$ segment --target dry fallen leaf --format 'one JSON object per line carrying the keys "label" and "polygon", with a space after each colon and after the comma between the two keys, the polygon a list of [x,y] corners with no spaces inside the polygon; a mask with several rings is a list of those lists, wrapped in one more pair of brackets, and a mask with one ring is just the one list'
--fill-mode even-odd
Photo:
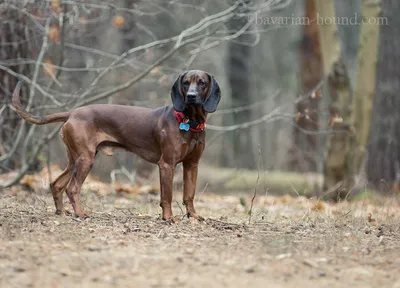
{"label": "dry fallen leaf", "polygon": [[144,194],[152,194],[154,195],[159,193],[160,189],[160,187],[159,186],[145,185],[143,186],[141,186],[138,190],[139,193]]}
{"label": "dry fallen leaf", "polygon": [[114,185],[114,190],[119,193],[123,193],[121,192],[132,194],[139,194],[139,189],[138,187],[134,187],[130,185],[124,184],[118,184],[118,183]]}
{"label": "dry fallen leaf", "polygon": [[113,17],[112,22],[115,27],[119,28],[123,28],[125,24],[125,20],[123,16],[119,15],[117,15]]}
{"label": "dry fallen leaf", "polygon": [[20,184],[27,186],[25,187],[33,188],[33,187],[35,183],[36,182],[35,177],[34,175],[26,175],[20,180]]}
{"label": "dry fallen leaf", "polygon": [[372,213],[368,213],[368,222],[371,222],[369,223],[374,222],[377,220],[372,217]]}
{"label": "dry fallen leaf", "polygon": [[292,196],[288,195],[284,195],[280,197],[279,197],[276,202],[276,203],[285,204],[293,203],[294,202],[294,198]]}
{"label": "dry fallen leaf", "polygon": [[53,77],[54,76],[56,72],[56,68],[53,65],[52,61],[49,59],[48,59],[44,61],[44,74],[49,77]]}
{"label": "dry fallen leaf", "polygon": [[50,5],[52,10],[56,13],[58,13],[56,14],[60,13],[61,9],[61,1],[59,0],[54,0],[52,1],[51,1]]}
{"label": "dry fallen leaf", "polygon": [[326,206],[324,202],[320,201],[321,202],[316,202],[318,203],[314,204],[312,210],[315,211],[324,211],[326,210]]}
{"label": "dry fallen leaf", "polygon": [[48,32],[48,36],[52,43],[58,43],[60,40],[60,30],[58,24],[54,24],[52,25],[51,25]]}

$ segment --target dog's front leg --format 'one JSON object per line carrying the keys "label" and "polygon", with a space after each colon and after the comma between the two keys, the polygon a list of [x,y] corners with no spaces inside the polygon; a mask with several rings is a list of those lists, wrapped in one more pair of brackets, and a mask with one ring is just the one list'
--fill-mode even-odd
{"label": "dog's front leg", "polygon": [[200,221],[204,221],[204,218],[198,215],[195,210],[194,205],[194,200],[198,170],[198,162],[189,161],[183,162],[184,174],[184,182],[183,203],[186,207],[187,215],[188,217],[192,217]]}
{"label": "dog's front leg", "polygon": [[160,205],[162,209],[162,220],[174,220],[173,217],[171,205],[172,201],[173,186],[174,166],[163,161],[158,162],[160,177],[160,184],[161,198]]}

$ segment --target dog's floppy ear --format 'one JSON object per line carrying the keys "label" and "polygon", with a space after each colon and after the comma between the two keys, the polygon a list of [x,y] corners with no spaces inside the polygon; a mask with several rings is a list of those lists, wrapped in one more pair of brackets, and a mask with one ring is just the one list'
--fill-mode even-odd
{"label": "dog's floppy ear", "polygon": [[209,74],[207,75],[209,76],[211,81],[210,80],[211,86],[207,98],[203,104],[203,108],[204,108],[206,112],[211,113],[215,112],[220,101],[221,97],[221,91],[219,86],[217,82],[214,77]]}
{"label": "dog's floppy ear", "polygon": [[179,112],[181,112],[185,109],[184,96],[182,95],[181,82],[183,76],[187,73],[182,73],[184,74],[179,75],[174,84],[171,90],[171,97],[174,109]]}

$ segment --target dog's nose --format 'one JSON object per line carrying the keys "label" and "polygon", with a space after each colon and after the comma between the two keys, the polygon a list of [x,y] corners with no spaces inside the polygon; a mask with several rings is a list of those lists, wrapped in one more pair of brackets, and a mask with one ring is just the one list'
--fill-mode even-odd
{"label": "dog's nose", "polygon": [[197,94],[195,93],[190,93],[190,92],[187,94],[187,98],[188,102],[195,102],[196,100],[196,98]]}

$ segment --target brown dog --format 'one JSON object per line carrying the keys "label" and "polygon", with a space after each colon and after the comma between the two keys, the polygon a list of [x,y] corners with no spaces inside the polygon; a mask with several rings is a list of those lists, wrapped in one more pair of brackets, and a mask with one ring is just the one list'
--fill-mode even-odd
{"label": "brown dog", "polygon": [[183,202],[186,208],[188,217],[203,219],[196,213],[193,202],[195,193],[198,166],[199,160],[205,147],[205,125],[207,114],[215,111],[221,97],[221,91],[214,77],[205,72],[197,70],[192,70],[180,75],[173,86],[171,92],[173,106],[167,106],[155,109],[128,106],[100,104],[81,107],[71,112],[63,112],[40,117],[30,114],[22,107],[19,97],[21,82],[16,87],[13,96],[12,103],[19,115],[29,123],[41,125],[56,122],[65,122],[61,129],[61,136],[66,146],[69,160],[68,166],[56,180],[50,184],[56,208],[56,214],[64,214],[62,194],[65,189],[77,217],[86,217],[81,207],[79,197],[81,187],[93,165],[95,157],[98,151],[102,151],[108,155],[112,155],[112,148],[122,148],[132,152],[146,160],[159,165],[162,215],[163,220],[174,220],[171,207],[174,169],[178,163],[183,162],[184,174]]}

